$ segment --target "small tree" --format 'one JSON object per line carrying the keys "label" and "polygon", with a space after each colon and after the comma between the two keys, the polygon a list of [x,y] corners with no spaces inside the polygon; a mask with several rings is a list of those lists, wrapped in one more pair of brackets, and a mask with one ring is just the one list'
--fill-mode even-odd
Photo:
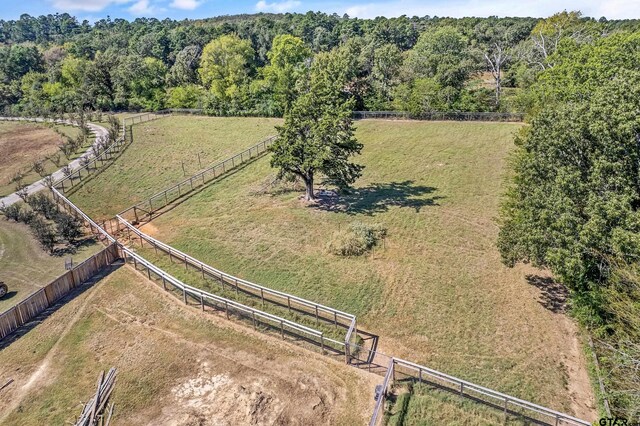
{"label": "small tree", "polygon": [[33,171],[35,171],[38,175],[42,177],[44,172],[44,165],[42,161],[40,160],[33,162]]}
{"label": "small tree", "polygon": [[40,217],[36,215],[29,223],[35,237],[44,249],[52,253],[57,241],[56,234],[51,226]]}
{"label": "small tree", "polygon": [[347,99],[343,91],[345,70],[341,68],[343,64],[343,59],[339,52],[335,51],[327,54],[319,54],[312,68],[308,88],[293,104],[285,116],[285,124],[277,128],[279,136],[271,148],[272,153],[271,166],[278,168],[280,177],[297,176],[303,180],[306,188],[305,200],[315,200],[313,186],[317,174],[322,173],[328,182],[342,188],[348,187],[360,176],[363,166],[349,162],[350,156],[360,153],[363,145],[355,140],[353,124],[351,117],[353,101]]}
{"label": "small tree", "polygon": [[70,244],[74,244],[82,235],[82,231],[80,222],[72,216],[63,212],[59,212],[54,218],[58,234]]}
{"label": "small tree", "polygon": [[7,220],[13,220],[18,223],[21,213],[21,208],[19,204],[15,203],[7,206],[3,202],[0,207],[0,211],[4,214]]}

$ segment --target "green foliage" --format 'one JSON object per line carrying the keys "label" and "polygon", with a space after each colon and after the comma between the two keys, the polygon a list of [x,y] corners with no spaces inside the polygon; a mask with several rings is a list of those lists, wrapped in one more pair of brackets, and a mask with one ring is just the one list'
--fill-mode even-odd
{"label": "green foliage", "polygon": [[404,65],[406,72],[415,78],[432,78],[442,87],[448,86],[460,89],[467,79],[472,68],[471,60],[467,46],[467,40],[455,29],[451,27],[443,27],[429,30],[423,33],[414,47],[410,52]]}
{"label": "green foliage", "polygon": [[15,203],[8,206],[2,205],[0,209],[0,210],[4,215],[7,220],[12,220],[16,222],[20,221],[21,210],[21,206],[17,203]]}
{"label": "green foliage", "polygon": [[251,72],[255,53],[249,41],[243,40],[235,35],[225,35],[213,40],[204,47],[200,65],[198,71],[203,84],[218,100],[225,101],[236,99],[240,96],[240,87],[245,84]]}
{"label": "green foliage", "polygon": [[296,88],[300,79],[306,77],[305,61],[311,58],[311,51],[300,38],[285,34],[274,37],[272,48],[268,53],[269,65],[265,66],[262,71],[265,80],[278,105],[278,111],[281,115],[288,110],[297,95]]}
{"label": "green foliage", "polygon": [[280,176],[294,175],[300,177],[305,183],[307,200],[314,199],[313,184],[317,173],[323,173],[327,182],[342,188],[348,187],[361,175],[362,167],[348,161],[352,155],[360,153],[362,146],[355,138],[351,116],[352,101],[347,99],[342,89],[347,78],[344,66],[344,54],[337,50],[330,53],[317,55],[311,69],[308,87],[305,91],[294,103],[285,116],[285,124],[277,128],[279,137],[271,147],[272,154],[271,166],[279,169]]}
{"label": "green foliage", "polygon": [[522,261],[551,268],[555,275],[575,293],[575,303],[587,307],[586,311],[589,316],[597,316],[600,308],[600,291],[610,278],[611,268],[608,258],[630,261],[640,255],[640,186],[638,182],[640,174],[640,147],[638,140],[640,121],[636,112],[640,106],[640,72],[618,70],[616,75],[593,90],[589,98],[549,107],[539,114],[517,139],[517,152],[513,159],[514,181],[504,200],[501,213],[502,223],[498,242],[504,261],[509,265]]}
{"label": "green foliage", "polygon": [[52,253],[57,242],[57,236],[52,226],[40,217],[36,215],[28,224],[32,231],[34,236],[38,241],[43,249],[48,251]]}
{"label": "green foliage", "polygon": [[337,232],[333,235],[328,245],[329,252],[340,256],[358,256],[363,254],[372,248],[382,239],[386,237],[387,229],[378,223],[368,224],[358,221],[349,224],[346,230]]}
{"label": "green foliage", "polygon": [[65,240],[70,244],[74,244],[82,235],[82,227],[80,221],[71,215],[61,212],[54,216],[54,219],[56,226],[57,233]]}
{"label": "green foliage", "polygon": [[41,192],[37,192],[27,198],[27,202],[32,209],[36,212],[42,214],[46,219],[51,220],[55,218],[58,214],[57,204],[48,196]]}
{"label": "green foliage", "polygon": [[168,89],[167,92],[166,106],[169,108],[201,108],[201,102],[206,92],[200,86],[192,85],[184,85],[186,86],[173,87]]}

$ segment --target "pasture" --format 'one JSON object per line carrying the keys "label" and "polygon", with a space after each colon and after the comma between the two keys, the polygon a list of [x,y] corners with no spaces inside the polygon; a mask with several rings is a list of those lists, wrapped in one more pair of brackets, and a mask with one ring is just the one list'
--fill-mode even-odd
{"label": "pasture", "polygon": [[[0,198],[15,192],[15,184],[10,181],[19,171],[24,174],[23,183],[30,184],[40,179],[39,175],[32,170],[34,162],[59,153],[59,146],[63,141],[61,135],[53,131],[51,127],[43,124],[8,122],[0,121]],[[60,153],[60,167],[56,166],[51,160],[43,161],[44,170],[48,173],[52,172],[70,162]],[[71,126],[56,125],[56,129],[66,136],[73,138],[77,137],[79,130]],[[86,150],[92,142],[91,137],[84,147],[80,148],[77,153],[71,156],[71,160],[75,159],[78,155]]]}
{"label": "pasture", "polygon": [[[247,165],[192,195],[143,227],[143,231],[225,272],[358,315],[358,327],[380,336],[378,351],[422,364],[517,397],[585,418],[593,418],[594,402],[581,343],[574,323],[562,313],[562,299],[541,289],[549,274],[523,265],[510,270],[502,265],[496,247],[498,198],[503,190],[504,168],[519,124],[466,122],[422,122],[366,120],[358,122],[356,135],[365,147],[356,161],[367,167],[349,194],[323,193],[317,205],[310,206],[300,200],[300,193],[285,186],[270,186],[275,176],[267,156]],[[132,127],[135,140],[118,160],[72,195],[71,199],[94,218],[103,220],[207,165],[223,159],[272,134],[279,120],[230,118],[172,117]],[[389,232],[383,244],[364,256],[344,258],[330,253],[326,248],[333,235],[355,221],[382,224]],[[201,285],[193,274],[183,273],[184,267],[164,260],[157,264],[194,285]],[[423,402],[434,397],[417,395],[406,414],[417,419]],[[481,409],[478,425],[488,421]],[[142,253],[153,258],[151,250]]]}
{"label": "pasture", "polygon": [[114,424],[254,424],[363,424],[367,421],[373,402],[372,394],[377,378],[312,352],[304,352],[233,324],[216,315],[202,315],[199,311],[179,304],[143,276],[125,267],[121,267],[62,307],[33,330],[0,352],[0,377],[11,377],[16,381],[4,389],[0,407],[0,424],[38,425],[43,424],[62,424],[73,420],[74,413],[80,413],[81,405],[93,392],[98,372],[115,366],[118,370],[118,378],[112,400],[115,404]]}
{"label": "pasture", "polygon": [[39,246],[27,225],[11,222],[2,217],[0,221],[0,281],[4,281],[9,286],[9,292],[4,298],[0,299],[0,313],[14,305],[65,272],[65,258],[70,255],[75,263],[78,263],[100,250],[102,246],[92,241],[88,241],[79,247],[75,253],[60,256],[50,255]]}
{"label": "pasture", "polygon": [[95,179],[88,181],[70,199],[91,217],[100,220],[112,217],[117,213],[155,193],[166,186],[194,173],[219,159],[228,157],[249,147],[275,133],[274,125],[281,123],[279,119],[243,118],[169,117],[132,127],[133,143],[119,158]]}

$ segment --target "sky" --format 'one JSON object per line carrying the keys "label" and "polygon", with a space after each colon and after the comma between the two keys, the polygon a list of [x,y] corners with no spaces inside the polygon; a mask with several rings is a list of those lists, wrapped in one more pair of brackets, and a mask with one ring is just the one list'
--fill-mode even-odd
{"label": "sky", "polygon": [[139,17],[147,17],[180,19],[187,18],[201,18],[232,14],[264,12],[305,12],[311,10],[363,18],[372,18],[378,16],[394,17],[403,15],[412,16],[447,16],[454,17],[475,16],[480,17],[493,16],[519,16],[546,17],[563,10],[581,10],[585,16],[597,18],[604,16],[610,19],[640,18],[640,0],[376,0],[331,0],[327,1],[313,0],[25,0],[21,1],[9,0],[0,0],[0,19],[16,19],[24,12],[34,16],[66,12],[75,16],[82,20],[86,19],[93,22],[104,17],[132,19]]}

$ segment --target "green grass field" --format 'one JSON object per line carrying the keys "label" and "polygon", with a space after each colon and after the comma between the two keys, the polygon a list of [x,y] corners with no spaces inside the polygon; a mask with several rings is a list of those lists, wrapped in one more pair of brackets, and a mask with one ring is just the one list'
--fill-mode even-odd
{"label": "green grass field", "polygon": [[[592,416],[590,384],[577,389],[574,384],[585,368],[572,321],[541,306],[541,290],[528,283],[527,275],[543,273],[523,265],[510,270],[502,265],[495,244],[498,229],[495,223],[507,159],[518,124],[496,123],[372,121],[357,121],[357,138],[364,143],[363,155],[355,159],[366,167],[354,190],[327,207],[308,207],[299,198],[300,192],[260,192],[275,175],[266,157],[213,184],[144,227],[145,232],[231,274],[359,315],[358,326],[380,336],[379,351],[404,358],[515,396],[582,416]],[[135,141],[119,161],[72,198],[96,218],[109,216],[182,177],[181,162],[210,147],[225,147],[210,150],[218,160],[272,133],[273,120],[188,117],[173,117],[134,127]],[[389,229],[385,244],[366,256],[345,259],[329,253],[326,247],[333,234],[355,220],[380,223]],[[171,272],[179,274],[180,265],[162,264]],[[225,141],[209,146],[211,140]]]}
{"label": "green grass field", "polygon": [[0,217],[0,281],[4,281],[9,286],[9,292],[4,298],[0,299],[0,313],[17,303],[65,272],[65,258],[70,255],[74,263],[78,263],[102,249],[101,244],[93,243],[81,246],[75,253],[64,256],[54,256],[41,249],[38,243],[32,235],[30,230],[26,225],[7,221],[4,217]]}
{"label": "green grass field", "polygon": [[209,165],[243,150],[276,133],[274,127],[281,120],[257,118],[214,118],[192,117],[171,117],[133,126],[133,143],[116,162],[104,171],[98,179],[91,180],[72,196],[71,200],[92,217],[99,219],[108,218],[183,178]]}

